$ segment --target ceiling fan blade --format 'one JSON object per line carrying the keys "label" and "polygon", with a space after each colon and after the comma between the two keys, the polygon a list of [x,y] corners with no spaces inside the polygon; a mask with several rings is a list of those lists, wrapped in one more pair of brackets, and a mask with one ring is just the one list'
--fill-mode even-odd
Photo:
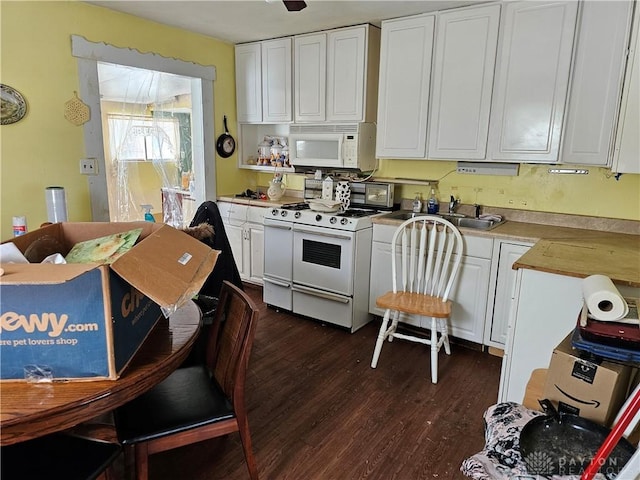
{"label": "ceiling fan blade", "polygon": [[283,0],[283,2],[288,11],[299,11],[303,9],[307,6],[305,1],[297,0]]}

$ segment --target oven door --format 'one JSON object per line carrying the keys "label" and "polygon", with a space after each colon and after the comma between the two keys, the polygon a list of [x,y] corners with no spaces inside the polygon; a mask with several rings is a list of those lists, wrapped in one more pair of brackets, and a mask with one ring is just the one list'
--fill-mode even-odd
{"label": "oven door", "polygon": [[293,233],[293,284],[348,296],[353,296],[354,255],[355,233],[327,228],[294,224]]}

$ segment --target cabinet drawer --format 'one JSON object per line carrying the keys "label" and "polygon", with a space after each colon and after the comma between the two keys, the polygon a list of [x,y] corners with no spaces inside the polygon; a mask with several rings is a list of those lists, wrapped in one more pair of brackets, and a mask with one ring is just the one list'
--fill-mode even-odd
{"label": "cabinet drawer", "polygon": [[223,221],[229,221],[234,224],[238,224],[240,222],[246,222],[248,218],[249,205],[238,204],[230,202],[218,202],[218,207]]}
{"label": "cabinet drawer", "polygon": [[247,218],[249,222],[261,224],[265,223],[264,222],[264,218],[268,208],[264,207],[249,206],[248,211]]}
{"label": "cabinet drawer", "polygon": [[487,258],[492,259],[493,239],[486,237],[478,237],[470,235],[466,235],[462,235],[464,247],[464,255],[471,257]]}

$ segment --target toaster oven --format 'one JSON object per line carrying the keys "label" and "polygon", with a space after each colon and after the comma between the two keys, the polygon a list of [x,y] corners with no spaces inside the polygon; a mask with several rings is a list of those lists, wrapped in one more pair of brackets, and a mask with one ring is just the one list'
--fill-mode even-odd
{"label": "toaster oven", "polygon": [[[392,209],[394,206],[394,184],[381,182],[350,182],[350,203],[351,207],[359,208]],[[304,197],[305,199],[322,197],[322,180],[310,178],[305,178]],[[333,185],[338,185],[336,180]]]}

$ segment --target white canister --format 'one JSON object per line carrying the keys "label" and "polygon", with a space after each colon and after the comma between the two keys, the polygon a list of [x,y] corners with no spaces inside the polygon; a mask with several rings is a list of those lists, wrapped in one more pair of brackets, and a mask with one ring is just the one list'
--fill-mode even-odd
{"label": "white canister", "polygon": [[27,225],[25,216],[13,216],[13,236],[15,237],[23,235],[27,233]]}
{"label": "white canister", "polygon": [[50,186],[45,189],[45,193],[48,221],[52,223],[64,222],[67,221],[67,211],[65,191],[63,187],[55,186]]}

